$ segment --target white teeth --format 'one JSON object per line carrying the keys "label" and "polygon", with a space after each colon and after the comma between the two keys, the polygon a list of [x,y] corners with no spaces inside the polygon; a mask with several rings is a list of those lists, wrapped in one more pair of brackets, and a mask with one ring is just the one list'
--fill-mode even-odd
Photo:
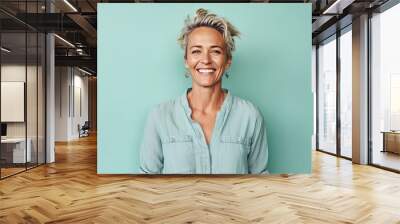
{"label": "white teeth", "polygon": [[198,71],[202,73],[210,73],[216,71],[213,69],[199,69]]}

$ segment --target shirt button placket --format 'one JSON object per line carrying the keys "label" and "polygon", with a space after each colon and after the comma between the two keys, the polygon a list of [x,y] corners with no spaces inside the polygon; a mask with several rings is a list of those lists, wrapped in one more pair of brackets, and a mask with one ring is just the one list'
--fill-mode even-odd
{"label": "shirt button placket", "polygon": [[204,134],[203,133],[201,127],[197,122],[195,125],[196,133],[198,140],[199,145],[200,143],[200,147],[198,147],[198,152],[200,163],[200,167],[201,173],[205,174],[209,174],[210,172],[210,165],[209,148],[207,145]]}
{"label": "shirt button placket", "polygon": [[204,172],[205,174],[209,174],[211,173],[210,158],[209,148],[205,142],[204,148],[203,146],[204,155],[203,153],[204,157],[204,163],[205,161],[204,168]]}

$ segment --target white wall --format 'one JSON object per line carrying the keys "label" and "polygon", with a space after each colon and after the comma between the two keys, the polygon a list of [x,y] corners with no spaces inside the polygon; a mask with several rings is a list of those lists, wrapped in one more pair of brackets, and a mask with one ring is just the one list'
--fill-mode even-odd
{"label": "white wall", "polygon": [[69,105],[68,101],[70,96],[68,96],[70,80],[69,69],[66,67],[56,67],[55,70],[55,141],[68,141],[68,131],[69,127],[68,124],[69,110],[68,112]]}
{"label": "white wall", "polygon": [[83,125],[88,119],[88,77],[75,68],[69,67],[56,67],[55,100],[55,121],[56,125],[55,138],[56,141],[67,141],[79,138],[78,124]]}

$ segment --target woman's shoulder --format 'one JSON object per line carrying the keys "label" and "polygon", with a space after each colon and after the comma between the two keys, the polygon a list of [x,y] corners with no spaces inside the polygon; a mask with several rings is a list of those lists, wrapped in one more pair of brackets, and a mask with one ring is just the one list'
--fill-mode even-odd
{"label": "woman's shoulder", "polygon": [[176,110],[176,108],[179,104],[180,103],[179,98],[178,99],[168,100],[155,105],[151,110],[150,113],[153,116],[162,117],[160,116],[165,116],[169,114],[174,113]]}
{"label": "woman's shoulder", "polygon": [[249,100],[236,96],[232,96],[233,100],[232,105],[232,109],[235,111],[239,111],[242,115],[246,115],[246,114],[252,117],[258,118],[262,118],[262,114],[259,108],[253,103]]}

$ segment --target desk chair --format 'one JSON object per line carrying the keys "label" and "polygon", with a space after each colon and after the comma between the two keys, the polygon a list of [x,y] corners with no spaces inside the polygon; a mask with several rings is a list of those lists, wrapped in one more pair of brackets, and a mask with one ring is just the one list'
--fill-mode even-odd
{"label": "desk chair", "polygon": [[84,125],[80,127],[79,123],[78,126],[79,138],[82,137],[86,137],[90,134],[88,133],[90,128],[89,121],[85,121]]}

